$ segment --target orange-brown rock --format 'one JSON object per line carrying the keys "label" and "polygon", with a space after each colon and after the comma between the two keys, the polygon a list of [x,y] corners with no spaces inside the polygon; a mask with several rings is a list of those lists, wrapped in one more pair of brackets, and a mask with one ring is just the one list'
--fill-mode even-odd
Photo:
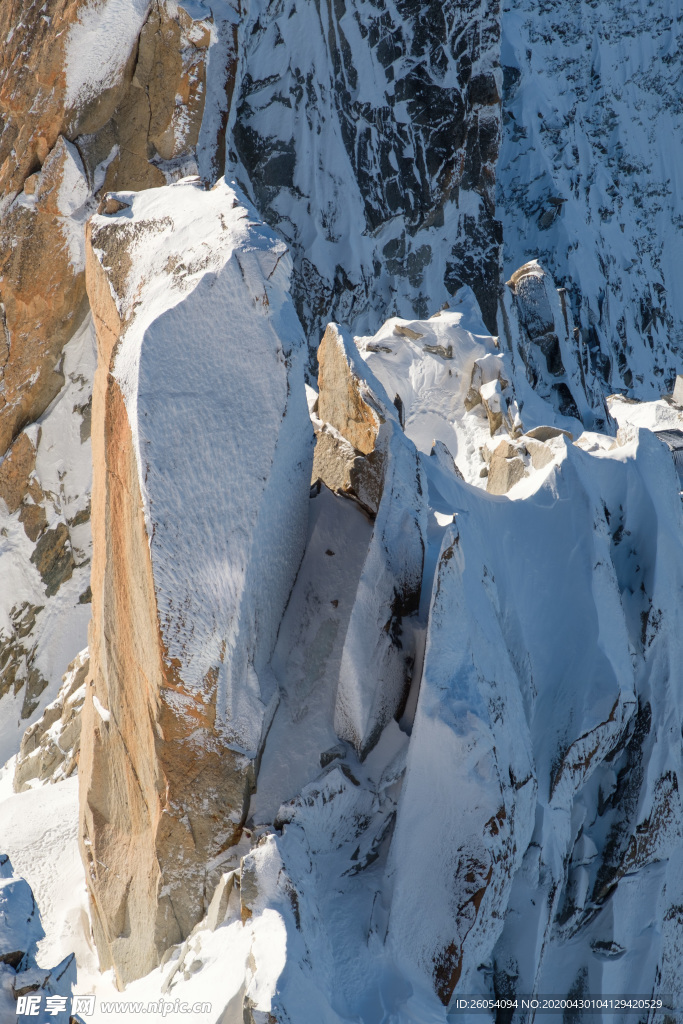
{"label": "orange-brown rock", "polygon": [[10,514],[16,512],[22,503],[29,490],[29,478],[35,467],[36,455],[36,449],[27,434],[22,433],[16,440],[0,465],[0,496],[4,501]]}
{"label": "orange-brown rock", "polygon": [[76,148],[60,136],[47,158],[40,174],[36,175],[32,194],[26,201],[14,203],[0,226],[0,295],[4,308],[4,322],[7,351],[0,377],[4,386],[0,395],[0,453],[4,452],[20,430],[43,412],[61,389],[64,379],[60,366],[62,350],[85,314],[87,308],[78,221],[72,218],[81,210],[86,213],[89,191],[81,160]]}
{"label": "orange-brown rock", "polygon": [[354,371],[337,324],[328,324],[318,351],[319,374],[318,378],[319,392],[317,418],[323,422],[317,431],[312,480],[321,479],[330,489],[353,498],[373,516],[377,513],[384,485],[385,439],[380,440],[380,431],[385,418],[367,383]]}
{"label": "orange-brown rock", "polygon": [[0,202],[21,192],[26,178],[41,167],[65,127],[67,116],[65,101],[66,88],[65,51],[69,27],[75,23],[80,10],[87,5],[87,0],[51,0],[49,16],[43,16],[35,0],[8,0],[0,6],[0,37],[3,41],[0,57]]}
{"label": "orange-brown rock", "polygon": [[[172,10],[159,0],[153,3],[138,40],[131,36],[129,53],[122,52],[111,78],[74,95],[74,86],[68,82],[69,40],[83,18],[93,15],[86,0],[52,0],[48,17],[38,15],[32,0],[9,0],[0,10],[0,38],[5,40],[0,58],[0,208],[5,214],[0,231],[0,308],[4,328],[0,336],[0,456],[20,430],[44,411],[64,383],[60,370],[61,351],[87,310],[82,263],[83,217],[73,217],[93,189],[142,189],[164,185],[167,177],[157,163],[191,156],[198,141],[206,91],[206,58],[210,37],[211,15],[196,21],[180,6]],[[68,158],[77,166],[82,184],[64,178]],[[107,167],[103,182],[97,168]]]}
{"label": "orange-brown rock", "polygon": [[330,323],[325,332],[318,351],[319,375],[318,381],[319,393],[318,416],[322,421],[331,424],[359,452],[368,455],[375,450],[381,419],[366,383],[357,376],[350,365],[337,326]]}
{"label": "orange-brown rock", "polygon": [[164,4],[158,2],[153,5],[140,35],[136,61],[131,79],[125,94],[108,122],[86,143],[87,161],[93,169],[116,148],[116,154],[108,167],[101,191],[132,190],[161,186],[166,183],[166,176],[156,162],[173,161],[192,154],[197,143],[203,114],[206,88],[206,59],[210,36],[211,16],[196,21],[179,5],[172,15]]}
{"label": "orange-brown rock", "polygon": [[[292,513],[294,543],[291,552],[283,542],[280,520],[255,528],[268,476],[242,472],[238,513],[224,512],[224,499],[205,530],[201,513],[222,485],[194,449],[181,455],[187,421],[182,412],[183,395],[163,404],[169,412],[168,429],[180,431],[167,451],[168,434],[150,422],[162,414],[143,411],[149,392],[142,388],[131,406],[117,369],[121,356],[151,360],[156,338],[161,339],[158,361],[139,369],[139,378],[154,370],[154,400],[160,388],[177,388],[179,375],[169,369],[169,318],[161,305],[145,316],[145,296],[168,295],[169,312],[197,325],[199,312],[183,312],[183,303],[232,300],[239,288],[258,287],[259,299],[282,254],[273,238],[274,254],[264,251],[246,278],[232,249],[249,230],[233,192],[221,182],[211,193],[189,183],[129,198],[133,208],[94,217],[88,228],[86,283],[97,332],[98,358],[92,413],[93,449],[91,679],[84,708],[80,762],[80,837],[91,901],[94,934],[103,970],[113,965],[120,986],[154,968],[169,945],[182,941],[204,916],[232,846],[240,837],[275,694],[261,692],[258,674],[270,656],[281,614],[300,560],[308,505],[309,468],[295,448],[285,457],[277,452],[277,428],[263,430],[259,451],[270,444],[269,465],[288,458],[284,476],[297,493]],[[311,432],[300,378],[288,385],[290,371],[278,357],[280,342],[272,322],[275,298],[255,306],[248,291],[236,301],[250,312],[250,345],[262,354],[247,371],[243,358],[242,333],[221,335],[215,361],[207,351],[214,321],[207,315],[193,349],[183,332],[175,357],[191,359],[195,369],[206,359],[202,417],[210,411],[215,377],[220,372],[220,418],[225,422],[225,388],[233,386],[233,366],[261,378],[265,357],[272,359],[273,393],[284,406],[264,413],[280,425],[298,396],[301,427],[308,445]],[[182,456],[196,478],[183,484],[198,507],[174,520],[170,511],[157,523],[156,474]],[[234,537],[246,537],[269,562],[268,608],[249,610],[262,593],[256,582],[245,595],[244,550]],[[194,609],[197,559],[214,574],[218,558],[222,570]],[[183,534],[189,520],[194,540],[190,578],[182,574]],[[196,231],[196,251],[187,246],[190,227]],[[217,451],[232,442],[229,427]],[[187,582],[190,591],[179,601],[179,588]],[[207,217],[200,231],[194,228],[196,217]],[[243,526],[233,529],[237,514],[243,515]],[[206,627],[207,642],[195,640]],[[241,459],[251,457],[240,443]],[[146,245],[149,262],[139,259]],[[197,281],[206,272],[205,288]]]}

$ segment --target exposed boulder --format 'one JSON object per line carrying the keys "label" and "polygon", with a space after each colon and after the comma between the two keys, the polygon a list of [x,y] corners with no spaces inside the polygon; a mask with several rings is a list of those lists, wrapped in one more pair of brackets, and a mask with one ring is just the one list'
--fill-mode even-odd
{"label": "exposed boulder", "polygon": [[437,439],[434,441],[430,455],[446,473],[453,474],[460,479],[463,479],[462,473],[457,466],[452,454],[445,443]]}
{"label": "exposed boulder", "polygon": [[[99,354],[93,401],[93,459],[92,679],[84,708],[80,767],[81,845],[93,910],[93,926],[102,968],[114,966],[119,984],[149,972],[167,947],[182,940],[205,914],[229,848],[239,839],[255,781],[260,753],[277,700],[276,682],[267,668],[281,617],[300,561],[306,533],[312,437],[303,384],[303,337],[288,295],[289,266],[284,247],[244,206],[239,195],[222,181],[210,192],[191,182],[122,197],[126,209],[93,218],[89,229],[87,283],[97,329]],[[287,508],[287,529],[283,530],[281,508]]]}
{"label": "exposed boulder", "polygon": [[471,376],[470,386],[464,401],[465,407],[468,412],[481,404],[486,411],[491,437],[504,425],[512,436],[517,436],[522,430],[518,407],[507,379],[503,355],[489,353],[474,360]]}
{"label": "exposed boulder", "polygon": [[495,434],[503,424],[504,418],[502,392],[499,380],[495,380],[481,386],[479,390],[480,398],[488,419],[491,436]]}
{"label": "exposed boulder", "polygon": [[541,469],[550,464],[554,458],[554,454],[553,450],[549,445],[531,438],[525,439],[524,446],[531,459],[531,462],[534,469]]}
{"label": "exposed boulder", "polygon": [[372,452],[369,456],[364,456],[359,452],[329,424],[324,424],[316,433],[316,443],[312,473],[312,482],[320,480],[333,491],[354,498],[369,513],[374,516],[378,510],[384,484],[383,471],[384,456],[381,451]]}
{"label": "exposed boulder", "polygon": [[556,437],[565,436],[570,442],[574,441],[571,432],[556,427],[548,426],[538,426],[527,431],[524,437],[534,439],[540,442],[546,442]]}
{"label": "exposed boulder", "polygon": [[81,730],[81,712],[85,698],[86,680],[89,670],[89,658],[87,648],[72,662],[63,678],[63,683],[56,700],[47,706],[41,718],[27,730],[23,738],[15,767],[14,782],[15,792],[21,792],[36,783],[54,783],[70,776],[77,768]]}
{"label": "exposed boulder", "polygon": [[678,374],[676,378],[672,396],[672,399],[675,404],[683,407],[683,375]]}
{"label": "exposed boulder", "polygon": [[487,491],[492,494],[501,495],[505,494],[517,483],[527,475],[527,470],[522,454],[523,449],[503,440],[492,453],[488,468],[487,485]]}

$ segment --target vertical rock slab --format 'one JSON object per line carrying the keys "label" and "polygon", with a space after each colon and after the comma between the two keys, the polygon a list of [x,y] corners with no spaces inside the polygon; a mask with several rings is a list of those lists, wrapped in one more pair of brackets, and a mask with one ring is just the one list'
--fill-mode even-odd
{"label": "vertical rock slab", "polygon": [[[578,343],[579,333],[574,326],[571,307],[566,290],[556,288],[552,277],[538,260],[532,260],[520,267],[512,274],[502,295],[503,323],[508,346],[513,360],[519,355],[527,381],[531,388],[563,417],[583,421],[589,428],[604,429],[608,418],[601,392],[595,389]],[[532,403],[535,407],[539,404],[532,397]]]}
{"label": "vertical rock slab", "polygon": [[288,294],[289,262],[284,245],[258,224],[232,188],[220,181],[209,194],[199,184],[183,183],[137,195],[118,193],[116,215],[94,217],[88,230],[87,285],[98,334],[98,362],[93,401],[93,618],[91,628],[92,679],[83,713],[81,767],[81,845],[92,902],[95,934],[102,967],[114,966],[119,984],[149,972],[165,948],[185,937],[205,912],[220,874],[222,855],[239,837],[256,777],[258,760],[277,698],[275,681],[266,667],[302,552],[306,533],[312,438],[303,386],[303,335]]}

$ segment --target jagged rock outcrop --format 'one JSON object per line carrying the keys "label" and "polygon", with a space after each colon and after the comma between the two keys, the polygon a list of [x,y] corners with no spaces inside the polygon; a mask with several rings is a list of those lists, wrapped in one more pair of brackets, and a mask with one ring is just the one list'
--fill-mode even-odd
{"label": "jagged rock outcrop", "polygon": [[501,234],[495,216],[495,169],[500,135],[499,6],[497,0],[481,3],[435,2],[387,10],[356,2],[331,6],[298,4],[291,0],[276,8],[260,0],[251,4],[240,30],[240,84],[235,96],[229,157],[241,179],[247,178],[263,220],[273,225],[292,246],[295,269],[293,288],[299,314],[314,345],[330,318],[348,324],[352,329],[374,331],[389,314],[426,317],[465,284],[474,288],[490,332],[495,332]]}
{"label": "jagged rock outcrop", "polygon": [[[91,652],[92,680],[84,707],[80,766],[82,851],[92,903],[94,930],[102,967],[113,965],[120,985],[151,970],[166,947],[184,938],[204,914],[221,872],[222,857],[239,838],[255,783],[258,760],[278,696],[268,662],[305,541],[312,436],[303,385],[303,337],[287,292],[289,269],[285,249],[223,181],[209,193],[192,181],[145,193],[118,193],[119,212],[95,217],[89,224],[87,282],[98,334],[98,363],[93,402],[94,488]],[[282,533],[280,509],[287,508],[287,532]]]}
{"label": "jagged rock outcrop", "polygon": [[89,670],[89,658],[87,648],[70,665],[56,700],[46,707],[42,717],[24,733],[15,768],[14,786],[15,792],[21,792],[37,783],[56,782],[68,777],[76,770],[80,745],[81,723],[81,712],[85,698],[86,680]]}
{"label": "jagged rock outcrop", "polygon": [[591,391],[591,381],[583,361],[565,289],[557,290],[551,277],[536,259],[515,270],[508,283],[503,297],[504,336],[513,359],[520,358],[528,382],[533,391],[556,409],[560,416],[585,422],[588,427],[599,430],[605,428],[609,419],[600,390]]}
{"label": "jagged rock outcrop", "polygon": [[387,437],[388,430],[380,430],[385,421],[380,405],[363,379],[354,375],[337,325],[328,325],[318,350],[319,371],[318,378],[319,396],[315,415],[318,422],[312,476],[313,481],[320,480],[333,491],[353,497],[372,515],[377,515],[384,487]]}
{"label": "jagged rock outcrop", "polygon": [[499,495],[505,494],[517,483],[527,476],[527,471],[523,456],[527,452],[521,446],[517,446],[503,439],[492,453],[488,464],[487,489],[488,493]]}

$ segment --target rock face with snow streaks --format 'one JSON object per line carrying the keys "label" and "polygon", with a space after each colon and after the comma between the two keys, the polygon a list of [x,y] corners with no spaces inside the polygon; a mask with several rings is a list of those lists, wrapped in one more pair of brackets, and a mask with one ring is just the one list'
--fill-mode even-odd
{"label": "rock face with snow streaks", "polygon": [[475,290],[490,330],[495,332],[500,235],[494,208],[495,164],[500,136],[499,3],[400,3],[389,8],[358,0],[345,4],[252,3],[241,31],[241,84],[235,101],[233,138],[229,153],[265,221],[276,227],[292,246],[295,266],[294,293],[302,323],[314,339],[331,317],[362,330],[375,331],[386,315],[425,316],[466,283]]}
{"label": "rock face with snow streaks", "polygon": [[[267,663],[303,548],[310,473],[311,438],[302,377],[303,337],[286,290],[289,270],[284,245],[254,223],[232,188],[221,182],[209,194],[192,182],[136,195],[119,193],[120,212],[93,218],[89,229],[88,290],[99,338],[93,412],[94,427],[92,685],[85,703],[81,762],[82,844],[93,907],[95,932],[102,965],[113,964],[121,984],[152,969],[167,946],[185,937],[204,912],[220,874],[221,856],[239,837],[254,785],[259,755],[278,697]],[[280,524],[280,501],[288,508],[286,533]]]}
{"label": "rock face with snow streaks", "polygon": [[619,5],[581,0],[516,0],[502,11],[503,135],[496,173],[498,208],[503,225],[505,277],[528,260],[538,258],[565,295],[577,331],[571,342],[597,417],[604,418],[601,393],[627,389],[633,397],[648,400],[671,388],[682,358],[683,308],[674,275],[680,259],[681,231],[677,173],[682,157],[681,107],[679,94],[681,27],[679,7],[668,0],[627,0]]}
{"label": "rock face with snow streaks", "polygon": [[87,648],[70,665],[56,700],[46,708],[42,718],[28,729],[24,735],[15,767],[14,786],[16,792],[21,792],[35,782],[55,782],[68,777],[76,770],[80,745],[81,713],[85,697],[86,681],[89,671],[89,658]]}

